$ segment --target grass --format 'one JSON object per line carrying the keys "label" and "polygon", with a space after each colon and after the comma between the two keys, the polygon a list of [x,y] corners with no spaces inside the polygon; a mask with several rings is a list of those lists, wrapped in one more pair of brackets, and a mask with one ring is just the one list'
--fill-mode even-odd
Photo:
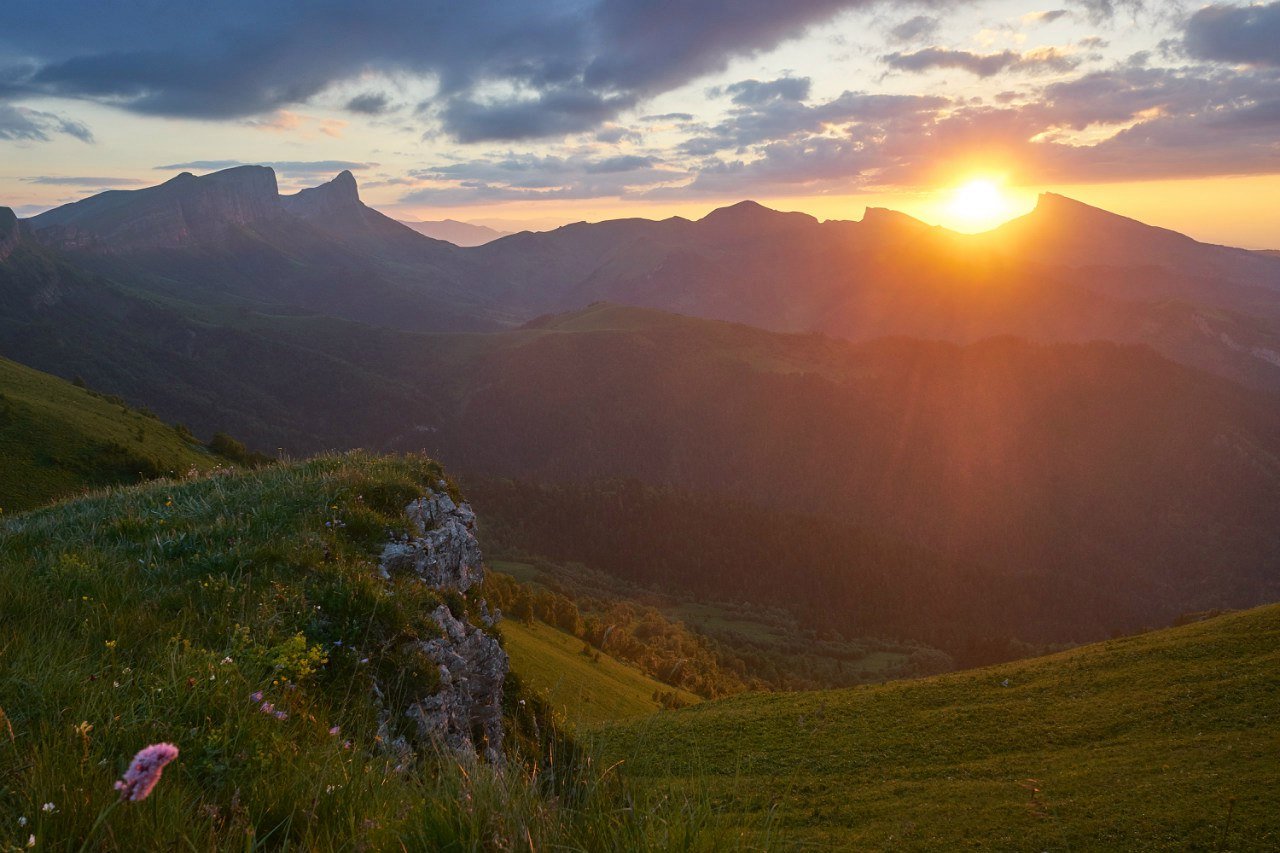
{"label": "grass", "polygon": [[1271,606],[1013,664],[882,686],[807,693],[752,695],[713,702],[606,730],[599,736],[607,759],[623,761],[628,778],[679,790],[693,783],[706,788],[728,825],[749,825],[768,813],[792,844],[820,849],[1158,850],[1162,849],[1255,850],[1280,848],[1280,678],[1280,606]]}
{"label": "grass", "polygon": [[31,508],[90,488],[136,482],[146,477],[213,468],[219,461],[173,427],[65,381],[4,359],[0,361],[0,509],[10,512]]}
{"label": "grass", "polygon": [[662,706],[654,697],[655,692],[677,694],[683,703],[692,704],[701,700],[695,695],[669,686],[647,676],[638,670],[605,654],[589,657],[581,653],[584,645],[582,640],[539,621],[528,625],[509,619],[500,624],[500,630],[514,671],[572,724],[579,727],[589,727],[615,721],[644,717],[660,711]]}
{"label": "grass", "polygon": [[[173,741],[182,751],[148,801],[116,806],[88,840],[87,849],[296,850],[401,849],[713,849],[738,842],[706,827],[710,810],[698,797],[650,798],[619,781],[554,732],[535,697],[507,691],[511,764],[503,775],[424,752],[408,762],[384,747],[385,735],[405,732],[396,715],[381,729],[374,679],[396,708],[431,690],[436,670],[413,655],[411,641],[437,632],[428,615],[442,596],[413,580],[383,582],[375,576],[376,555],[389,530],[403,527],[402,506],[443,474],[431,460],[345,455],[242,473],[201,476],[102,492],[0,522],[0,849],[23,848],[32,834],[38,849],[77,849],[115,798],[112,786],[138,748],[159,741]],[[288,718],[263,713],[250,697],[258,690]],[[450,608],[474,615],[477,602],[445,595]]]}

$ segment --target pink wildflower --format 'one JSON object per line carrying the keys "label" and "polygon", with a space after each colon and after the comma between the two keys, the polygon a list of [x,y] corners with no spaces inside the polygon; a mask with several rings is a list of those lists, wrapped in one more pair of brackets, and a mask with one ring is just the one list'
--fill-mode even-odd
{"label": "pink wildflower", "polygon": [[273,703],[264,701],[261,706],[260,709],[263,713],[272,714],[275,712],[275,707]]}
{"label": "pink wildflower", "polygon": [[340,732],[340,727],[336,725],[329,729],[329,735],[333,736],[337,736]]}
{"label": "pink wildflower", "polygon": [[277,710],[274,713],[275,718],[279,720],[285,720],[288,718],[288,714],[286,712]]}
{"label": "pink wildflower", "polygon": [[178,747],[170,743],[158,743],[146,747],[137,753],[123,777],[115,783],[115,788],[120,791],[120,800],[136,802],[146,799],[159,781],[164,767],[179,755]]}
{"label": "pink wildflower", "polygon": [[263,699],[263,695],[264,695],[262,691],[257,691],[250,695],[251,701],[255,703],[261,702]]}

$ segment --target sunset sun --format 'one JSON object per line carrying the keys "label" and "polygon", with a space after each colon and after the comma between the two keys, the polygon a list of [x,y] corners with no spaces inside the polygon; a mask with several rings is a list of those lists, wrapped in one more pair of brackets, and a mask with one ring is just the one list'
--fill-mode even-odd
{"label": "sunset sun", "polygon": [[974,178],[953,189],[945,211],[957,227],[963,230],[979,230],[995,226],[1014,215],[1014,207],[997,181],[987,178]]}

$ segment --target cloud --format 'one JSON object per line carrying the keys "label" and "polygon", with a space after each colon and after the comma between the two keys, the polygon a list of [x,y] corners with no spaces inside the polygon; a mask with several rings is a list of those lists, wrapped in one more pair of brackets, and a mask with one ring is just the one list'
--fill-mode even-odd
{"label": "cloud", "polygon": [[1146,6],[1145,0],[1067,0],[1073,5],[1081,8],[1091,20],[1096,23],[1109,20],[1122,10],[1128,11],[1131,15],[1136,17]]}
{"label": "cloud", "polygon": [[721,88],[711,90],[712,96],[728,95],[735,104],[746,106],[753,106],[775,100],[794,101],[802,101],[808,99],[811,88],[811,78],[784,77],[764,82],[754,79],[743,80]]}
{"label": "cloud", "polygon": [[1008,50],[995,53],[983,54],[937,47],[932,47],[909,53],[894,52],[881,58],[893,69],[916,73],[942,68],[952,68],[964,70],[983,78],[990,77],[1005,71],[1026,73],[1063,72],[1074,69],[1079,63],[1079,59],[1058,48],[1041,48],[1024,53]]}
{"label": "cloud", "polygon": [[36,184],[47,185],[104,188],[132,186],[139,185],[142,181],[130,178],[108,177],[51,176],[50,176],[23,177],[22,181]]}
{"label": "cloud", "polygon": [[346,104],[346,109],[351,112],[374,116],[386,113],[390,105],[389,99],[385,94],[377,93],[365,93],[351,98]]}
{"label": "cloud", "polygon": [[[530,3],[525,0],[479,0],[463,5],[446,0],[370,2],[359,7],[357,27],[348,3],[287,0],[227,0],[174,15],[153,14],[148,4],[105,4],[95,0],[65,0],[52,11],[44,0],[8,0],[5,32],[0,35],[0,55],[31,58],[0,68],[0,80],[11,101],[16,96],[58,96],[96,101],[141,114],[209,119],[247,119],[295,108],[334,88],[374,73],[428,81],[437,89],[425,115],[439,122],[446,133],[467,142],[540,138],[590,130],[646,99],[727,67],[730,60],[768,50],[845,10],[873,5],[878,0],[709,0],[655,5],[654,0],[589,0],[557,4]],[[363,112],[384,107],[378,96],[361,95],[348,102],[349,110]]]}
{"label": "cloud", "polygon": [[1069,15],[1070,11],[1063,9],[1052,10],[1033,12],[1025,14],[1021,17],[1021,23],[1026,26],[1046,25]]}
{"label": "cloud", "polygon": [[1280,67],[1280,1],[1265,5],[1237,6],[1212,5],[1204,7],[1192,15],[1187,23],[1185,34],[1185,46],[1188,53],[1197,58],[1211,61]]}
{"label": "cloud", "polygon": [[510,155],[492,158],[480,158],[413,171],[412,176],[424,184],[400,197],[400,204],[461,205],[513,200],[582,199],[638,195],[656,186],[690,178],[685,170],[668,165],[655,156],[627,155],[594,159],[581,150],[570,150],[561,155]]}
{"label": "cloud", "polygon": [[931,38],[936,35],[940,28],[940,20],[935,17],[923,15],[917,15],[889,29],[889,37],[894,41],[900,43],[908,43]]}
{"label": "cloud", "polygon": [[86,143],[92,143],[94,139],[90,129],[85,125],[56,114],[0,102],[0,140],[36,142],[48,142],[57,134],[67,135]]}

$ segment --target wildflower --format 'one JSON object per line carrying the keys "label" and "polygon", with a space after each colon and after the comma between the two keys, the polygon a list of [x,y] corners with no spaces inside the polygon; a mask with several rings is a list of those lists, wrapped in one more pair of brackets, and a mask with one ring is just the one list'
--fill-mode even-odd
{"label": "wildflower", "polygon": [[28,849],[36,847],[36,837],[34,834],[30,834],[26,845]]}
{"label": "wildflower", "polygon": [[46,802],[42,807],[42,811],[48,813],[52,813],[56,811],[56,805],[52,802]]}
{"label": "wildflower", "polygon": [[260,710],[265,713],[269,714],[274,713],[275,707],[272,703],[268,701],[264,701],[261,705]]}
{"label": "wildflower", "polygon": [[24,816],[20,816],[18,819],[18,825],[21,827],[25,827],[28,822],[27,818]]}
{"label": "wildflower", "polygon": [[137,753],[123,777],[115,783],[115,788],[121,792],[120,800],[136,802],[146,799],[159,781],[164,767],[179,755],[178,747],[170,743],[157,743],[146,747]]}
{"label": "wildflower", "polygon": [[233,657],[227,656],[222,659],[221,664],[226,665],[233,663]]}
{"label": "wildflower", "polygon": [[329,729],[329,735],[333,736],[337,736],[340,732],[340,726],[335,725]]}
{"label": "wildflower", "polygon": [[109,649],[114,649],[117,644],[117,640],[108,640],[103,643]]}
{"label": "wildflower", "polygon": [[263,698],[263,691],[257,691],[250,695],[251,702],[252,701],[255,703],[261,702]]}
{"label": "wildflower", "polygon": [[287,719],[289,715],[285,712],[277,709],[274,713],[275,718],[282,721]]}

